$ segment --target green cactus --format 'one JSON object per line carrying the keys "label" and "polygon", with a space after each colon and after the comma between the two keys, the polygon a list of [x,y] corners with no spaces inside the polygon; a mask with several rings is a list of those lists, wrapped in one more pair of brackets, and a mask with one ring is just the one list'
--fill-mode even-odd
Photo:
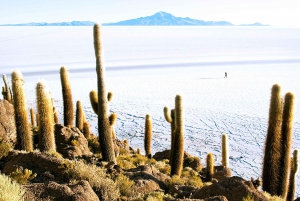
{"label": "green cactus", "polygon": [[151,152],[152,140],[152,120],[150,115],[148,114],[146,115],[145,124],[145,128],[144,141],[145,155],[149,158],[151,158],[152,154]]}
{"label": "green cactus", "polygon": [[287,195],[288,187],[289,176],[290,166],[290,157],[292,142],[292,133],[293,135],[292,129],[294,114],[294,105],[295,99],[294,94],[290,92],[285,95],[283,113],[282,117],[281,134],[282,141],[281,144],[281,154],[280,165],[279,180],[278,195],[285,199]]}
{"label": "green cactus", "polygon": [[90,137],[90,127],[89,123],[85,121],[83,125],[83,133],[86,139],[89,139]]}
{"label": "green cactus", "polygon": [[228,139],[227,134],[223,133],[225,134],[222,134],[222,165],[226,167],[229,167],[229,163],[228,158],[229,160],[228,147]]}
{"label": "green cactus", "polygon": [[98,89],[98,123],[99,141],[101,148],[102,154],[104,161],[112,162],[116,163],[116,161],[112,136],[112,127],[109,120],[109,113],[108,100],[105,82],[105,68],[103,64],[102,53],[102,44],[100,40],[100,26],[96,24],[94,26],[94,45],[96,61],[96,69],[97,77],[98,85],[97,83]]}
{"label": "green cactus", "polygon": [[34,128],[35,125],[35,119],[34,110],[32,107],[30,110],[31,124]]}
{"label": "green cactus", "polygon": [[298,164],[299,166],[298,157],[298,149],[294,150],[293,155],[291,162],[290,174],[289,181],[289,187],[286,201],[294,201],[295,197],[296,185],[296,175],[298,171]]}
{"label": "green cactus", "polygon": [[282,111],[282,107],[281,88],[278,84],[274,84],[272,88],[269,113],[269,118],[267,134],[265,145],[265,153],[263,161],[262,183],[262,189],[272,195],[278,195],[279,179],[279,175],[280,163],[279,163],[281,156],[281,139],[282,141],[281,133]]}
{"label": "green cactus", "polygon": [[170,110],[169,109],[168,107],[164,107],[164,114],[166,121],[170,123],[171,127],[171,150],[169,160],[171,165],[172,163],[172,159],[173,155],[172,151],[175,149],[174,146],[175,127],[175,111],[174,109]]}
{"label": "green cactus", "polygon": [[33,151],[32,133],[31,132],[30,125],[28,119],[26,100],[25,96],[24,87],[24,81],[23,76],[21,72],[17,70],[14,70],[12,74],[12,83],[13,97],[13,101],[15,116],[15,120],[17,137],[17,141],[16,148],[22,150],[29,151]]}
{"label": "green cactus", "polygon": [[84,115],[84,113],[81,102],[78,100],[76,104],[76,126],[82,133],[83,131]]}
{"label": "green cactus", "polygon": [[206,161],[207,163],[207,165],[206,170],[207,168],[206,177],[206,181],[210,181],[208,182],[212,181],[214,173],[214,157],[212,153],[208,153]]}
{"label": "green cactus", "polygon": [[71,126],[71,128],[74,124],[74,114],[73,103],[71,87],[69,79],[69,73],[66,67],[62,66],[60,70],[60,74],[62,90],[63,99],[64,113],[64,126]]}
{"label": "green cactus", "polygon": [[181,95],[177,95],[175,99],[175,128],[176,126],[174,133],[174,149],[175,150],[171,151],[172,155],[171,171],[171,175],[176,175],[180,176],[182,171],[183,166],[184,152],[184,128],[185,130],[184,123],[184,115],[182,99]]}
{"label": "green cactus", "polygon": [[37,106],[40,120],[39,131],[39,147],[40,151],[55,151],[56,149],[54,134],[54,126],[53,109],[47,85],[44,81],[42,81],[37,84],[36,90],[37,102]]}
{"label": "green cactus", "polygon": [[13,100],[11,89],[9,85],[8,81],[5,74],[3,74],[3,78],[4,84],[5,84],[3,93],[4,99],[8,101],[8,102],[12,104],[13,102],[12,98]]}

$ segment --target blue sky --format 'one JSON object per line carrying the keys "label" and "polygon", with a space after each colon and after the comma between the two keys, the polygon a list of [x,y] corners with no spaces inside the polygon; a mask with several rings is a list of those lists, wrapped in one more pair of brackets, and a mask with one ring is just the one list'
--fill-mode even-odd
{"label": "blue sky", "polygon": [[113,22],[151,15],[159,11],[165,11],[179,17],[190,17],[196,19],[210,21],[218,21],[222,20],[229,21],[236,24],[260,22],[266,24],[281,26],[291,26],[300,27],[300,0],[206,0],[153,0],[149,1],[143,0],[89,0],[85,1],[81,0],[0,0],[0,24],[36,22],[51,22],[74,21],[94,21],[100,23]]}

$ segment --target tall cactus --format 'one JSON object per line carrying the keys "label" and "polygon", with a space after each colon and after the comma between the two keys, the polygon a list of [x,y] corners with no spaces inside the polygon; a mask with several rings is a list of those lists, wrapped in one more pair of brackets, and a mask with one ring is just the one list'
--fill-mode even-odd
{"label": "tall cactus", "polygon": [[174,149],[175,150],[171,151],[173,156],[172,158],[171,169],[171,175],[176,175],[180,176],[182,171],[184,155],[184,128],[185,130],[184,123],[184,118],[183,103],[181,95],[177,95],[175,99],[175,128],[176,126],[174,133]]}
{"label": "tall cactus", "polygon": [[298,157],[298,149],[294,150],[292,159],[291,163],[290,174],[289,184],[289,188],[286,201],[293,201],[295,196],[296,186],[296,175],[298,171],[298,164],[299,166]]}
{"label": "tall cactus", "polygon": [[84,122],[83,127],[83,133],[86,139],[89,139],[90,137],[90,126],[88,122]]}
{"label": "tall cactus", "polygon": [[59,123],[58,113],[56,107],[53,107],[53,113],[54,123],[57,124]]}
{"label": "tall cactus", "polygon": [[76,126],[82,133],[83,131],[84,115],[84,114],[81,102],[78,100],[76,104]]}
{"label": "tall cactus", "polygon": [[71,128],[74,124],[74,114],[73,103],[71,87],[69,79],[69,74],[67,68],[63,66],[60,70],[60,74],[62,89],[63,100],[64,112],[64,125],[67,126],[71,126]]}
{"label": "tall cactus", "polygon": [[170,111],[168,107],[164,107],[164,114],[166,121],[170,123],[171,127],[171,150],[169,160],[170,160],[170,164],[172,164],[172,159],[173,155],[172,151],[176,148],[174,146],[175,126],[175,110],[173,109],[171,110]]}
{"label": "tall cactus", "polygon": [[226,167],[229,167],[229,163],[228,158],[229,160],[228,147],[228,139],[227,134],[223,133],[225,134],[222,134],[222,165]]}
{"label": "tall cactus", "polygon": [[34,110],[32,107],[30,110],[31,124],[34,128],[35,125],[35,119]]}
{"label": "tall cactus", "polygon": [[266,140],[265,145],[265,153],[263,161],[263,165],[262,180],[263,181],[262,188],[265,192],[266,191],[272,195],[278,195],[279,179],[279,175],[280,163],[279,163],[281,155],[281,139],[282,141],[281,132],[282,108],[281,87],[277,84],[272,86],[271,96],[269,114],[269,121]]}
{"label": "tall cactus", "polygon": [[107,94],[105,82],[105,70],[102,59],[102,44],[100,40],[100,27],[97,23],[94,26],[94,45],[96,61],[96,69],[98,84],[97,83],[98,89],[98,123],[99,141],[101,148],[103,158],[105,161],[112,162],[116,163],[115,155],[114,151],[112,135],[112,127],[109,120],[109,111]]}
{"label": "tall cactus", "polygon": [[145,120],[145,126],[144,141],[145,155],[149,158],[151,158],[152,154],[151,152],[152,140],[152,120],[150,115],[148,114],[147,113]]}
{"label": "tall cactus", "polygon": [[21,150],[32,151],[33,151],[33,148],[32,135],[28,118],[27,108],[25,95],[24,88],[24,81],[23,76],[21,72],[17,70],[14,70],[12,74],[12,84],[13,96],[13,100],[15,115],[15,120],[17,137],[17,141],[16,148]]}
{"label": "tall cactus", "polygon": [[208,181],[212,181],[214,173],[214,157],[212,153],[208,153],[206,163],[207,161],[207,165],[206,170],[207,168],[206,176],[206,180]]}
{"label": "tall cactus", "polygon": [[4,99],[8,101],[9,103],[13,103],[12,96],[11,88],[10,87],[7,79],[5,74],[3,74],[4,87],[4,91],[3,93]]}
{"label": "tall cactus", "polygon": [[40,119],[39,132],[39,147],[40,151],[51,151],[49,150],[55,151],[56,149],[54,135],[54,126],[53,109],[47,85],[44,81],[42,81],[37,84],[36,90],[37,102],[37,106]]}
{"label": "tall cactus", "polygon": [[290,92],[285,95],[283,113],[282,117],[281,134],[282,138],[281,147],[281,152],[280,167],[279,180],[278,195],[285,199],[287,195],[288,187],[289,176],[290,166],[290,157],[292,142],[292,129],[294,114],[294,103],[295,99],[294,94]]}

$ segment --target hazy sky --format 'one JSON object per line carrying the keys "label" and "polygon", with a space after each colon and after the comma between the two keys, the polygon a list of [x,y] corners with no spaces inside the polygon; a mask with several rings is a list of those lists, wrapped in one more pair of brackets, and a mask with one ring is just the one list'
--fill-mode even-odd
{"label": "hazy sky", "polygon": [[100,23],[113,22],[151,15],[159,11],[165,11],[179,17],[190,17],[196,19],[210,21],[217,21],[224,20],[236,24],[260,22],[266,24],[282,26],[293,26],[300,27],[300,0],[208,0],[85,0],[87,1],[79,0],[0,0],[0,24],[36,22],[51,22],[74,21],[92,21]]}

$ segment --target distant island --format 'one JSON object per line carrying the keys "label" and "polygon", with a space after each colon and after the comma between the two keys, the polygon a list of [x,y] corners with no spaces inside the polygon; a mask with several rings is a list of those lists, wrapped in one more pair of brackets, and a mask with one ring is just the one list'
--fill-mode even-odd
{"label": "distant island", "polygon": [[[151,16],[142,17],[134,19],[131,19],[123,21],[111,23],[103,23],[102,26],[236,26],[230,22],[226,21],[206,21],[194,19],[187,17],[181,18],[183,17],[177,17],[171,14],[166,12],[160,11]],[[0,26],[93,26],[96,22],[88,21],[73,21],[71,22],[66,22],[48,23],[44,22],[38,23],[33,22],[29,23],[19,24],[4,24]],[[270,26],[269,25],[265,25],[258,22],[251,24],[242,24],[237,26]]]}

